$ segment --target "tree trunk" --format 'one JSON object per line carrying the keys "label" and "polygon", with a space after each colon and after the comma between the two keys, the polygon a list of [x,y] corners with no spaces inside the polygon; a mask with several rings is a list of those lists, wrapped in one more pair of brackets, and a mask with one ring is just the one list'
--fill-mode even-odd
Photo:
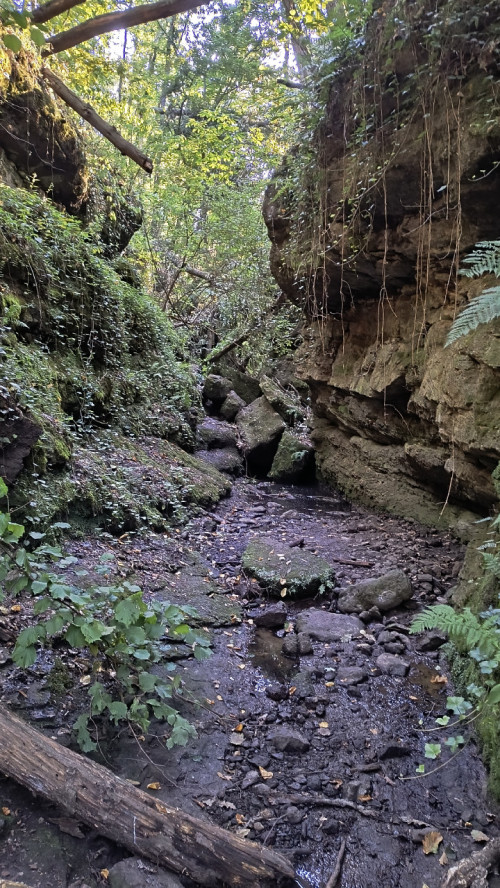
{"label": "tree trunk", "polygon": [[38,24],[47,22],[66,11],[78,5],[82,5],[87,0],[48,0],[50,1],[35,8],[31,14],[31,17],[34,23]]}
{"label": "tree trunk", "polygon": [[101,34],[165,18],[200,7],[207,4],[209,0],[161,0],[155,3],[140,5],[124,11],[102,14],[86,21],[68,30],[47,38],[47,43],[51,46],[42,52],[45,56],[63,51]]}
{"label": "tree trunk", "polygon": [[124,155],[129,157],[150,175],[153,167],[152,160],[121,135],[116,128],[106,121],[88,104],[83,101],[71,90],[47,67],[42,67],[41,74],[53,90],[63,101],[96,129]]}
{"label": "tree trunk", "polygon": [[67,814],[84,822],[137,855],[141,855],[178,873],[184,873],[201,885],[215,888],[222,884],[239,888],[258,888],[294,885],[294,871],[289,862],[277,853],[241,838],[203,820],[182,813],[179,809],[170,807],[114,775],[105,768],[63,747],[40,733],[4,708],[0,706],[0,771],[25,786],[32,792],[61,806]]}

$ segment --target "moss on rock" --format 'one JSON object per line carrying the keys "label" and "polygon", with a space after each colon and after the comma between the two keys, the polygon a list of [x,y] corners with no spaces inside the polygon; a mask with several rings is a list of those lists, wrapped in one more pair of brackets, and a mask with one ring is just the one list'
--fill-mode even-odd
{"label": "moss on rock", "polygon": [[291,549],[280,541],[269,539],[252,540],[243,554],[242,563],[243,569],[263,586],[269,594],[280,597],[310,597],[335,587],[335,575],[332,567],[323,559],[304,550]]}

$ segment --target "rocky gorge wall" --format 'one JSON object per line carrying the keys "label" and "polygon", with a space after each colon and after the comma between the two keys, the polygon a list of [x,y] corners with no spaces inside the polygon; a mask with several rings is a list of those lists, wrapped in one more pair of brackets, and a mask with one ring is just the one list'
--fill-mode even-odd
{"label": "rocky gorge wall", "polygon": [[486,324],[445,349],[445,338],[456,315],[492,278],[466,279],[457,274],[465,255],[480,241],[500,238],[498,207],[500,203],[500,11],[494,3],[441,2],[436,5],[385,2],[368,23],[364,44],[347,54],[330,84],[324,117],[315,131],[313,159],[304,162],[300,176],[290,177],[290,168],[300,160],[300,147],[284,164],[266,195],[264,214],[272,243],[271,262],[273,273],[288,298],[306,309],[303,342],[296,355],[297,374],[310,385],[317,464],[323,478],[361,502],[427,523],[448,525],[464,535],[472,517],[485,516],[498,501],[491,476],[500,458],[500,320]]}

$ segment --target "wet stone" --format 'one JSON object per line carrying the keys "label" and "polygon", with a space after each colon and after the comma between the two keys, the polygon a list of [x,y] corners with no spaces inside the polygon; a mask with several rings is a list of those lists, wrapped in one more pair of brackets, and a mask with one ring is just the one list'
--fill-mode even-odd
{"label": "wet stone", "polygon": [[294,729],[283,726],[273,731],[270,736],[270,740],[276,749],[282,752],[292,753],[299,752],[305,752],[310,748],[310,743],[307,737]]}
{"label": "wet stone", "polygon": [[435,651],[446,642],[446,635],[436,630],[431,630],[420,635],[416,642],[416,649],[423,652]]}
{"label": "wet stone", "polygon": [[297,636],[298,646],[298,650],[300,655],[309,655],[313,653],[313,647],[310,636],[306,633],[300,632]]}
{"label": "wet stone", "polygon": [[174,874],[145,863],[141,860],[136,858],[129,858],[119,862],[110,869],[108,879],[110,888],[182,888],[182,884]]}
{"label": "wet stone", "polygon": [[285,700],[288,696],[288,690],[286,686],[281,684],[277,682],[274,682],[265,688],[265,693],[268,698],[274,701],[279,702]]}
{"label": "wet stone", "polygon": [[352,667],[344,667],[340,666],[337,672],[337,681],[346,686],[356,685],[364,681],[367,677],[366,671],[362,668],[354,666]]}
{"label": "wet stone", "polygon": [[393,570],[380,577],[363,581],[340,590],[337,607],[341,613],[359,613],[367,611],[372,607],[376,607],[381,611],[386,611],[394,608],[411,598],[412,594],[411,584],[407,575],[401,570]]}
{"label": "wet stone", "polygon": [[248,617],[253,620],[255,626],[273,629],[279,629],[284,627],[287,615],[287,611],[283,602],[278,602],[263,608],[255,609],[248,612]]}
{"label": "wet stone", "polygon": [[376,662],[376,666],[382,673],[398,677],[403,677],[409,672],[410,664],[397,656],[389,653],[385,653],[378,656]]}
{"label": "wet stone", "polygon": [[258,771],[251,770],[244,776],[241,782],[241,789],[245,790],[252,786],[261,780],[260,775]]}
{"label": "wet stone", "polygon": [[355,616],[333,613],[320,609],[311,608],[302,612],[298,617],[296,623],[297,631],[306,633],[313,639],[325,642],[334,642],[350,637],[357,636],[363,627],[363,623]]}

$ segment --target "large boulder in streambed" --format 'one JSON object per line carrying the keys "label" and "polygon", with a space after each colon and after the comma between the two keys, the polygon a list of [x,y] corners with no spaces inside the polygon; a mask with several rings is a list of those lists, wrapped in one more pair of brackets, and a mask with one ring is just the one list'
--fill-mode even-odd
{"label": "large boulder in streambed", "polygon": [[260,386],[263,394],[267,399],[271,405],[289,425],[294,425],[297,420],[303,418],[304,414],[303,408],[298,397],[284,390],[277,382],[266,376],[262,376],[260,380]]}
{"label": "large boulder in streambed", "polygon": [[269,594],[279,597],[311,597],[319,593],[325,592],[334,587],[335,577],[333,569],[325,560],[302,549],[290,549],[286,544],[270,538],[261,538],[252,540],[243,554],[242,565],[245,572],[256,579],[266,590]]}
{"label": "large boulder in streambed", "polygon": [[378,607],[380,611],[387,611],[396,607],[411,598],[412,592],[410,578],[401,570],[393,570],[379,578],[366,580],[340,590],[337,607],[341,613],[359,613],[370,610],[371,607]]}
{"label": "large boulder in streambed", "polygon": [[239,412],[246,406],[246,402],[235,392],[231,390],[220,408],[220,413],[223,418],[231,423],[235,419]]}
{"label": "large boulder in streambed", "polygon": [[284,483],[299,483],[312,475],[314,467],[314,450],[311,444],[292,431],[286,430],[282,436],[268,476],[272,480]]}
{"label": "large boulder in streambed", "polygon": [[265,476],[270,469],[286,424],[278,413],[271,407],[266,398],[262,396],[240,411],[237,417],[236,422],[240,435],[243,451],[249,470],[260,476]]}
{"label": "large boulder in streambed", "polygon": [[211,417],[205,417],[203,421],[198,427],[198,437],[204,446],[202,449],[213,450],[211,449],[236,448],[237,442],[237,433],[234,427],[226,422],[215,419]]}

